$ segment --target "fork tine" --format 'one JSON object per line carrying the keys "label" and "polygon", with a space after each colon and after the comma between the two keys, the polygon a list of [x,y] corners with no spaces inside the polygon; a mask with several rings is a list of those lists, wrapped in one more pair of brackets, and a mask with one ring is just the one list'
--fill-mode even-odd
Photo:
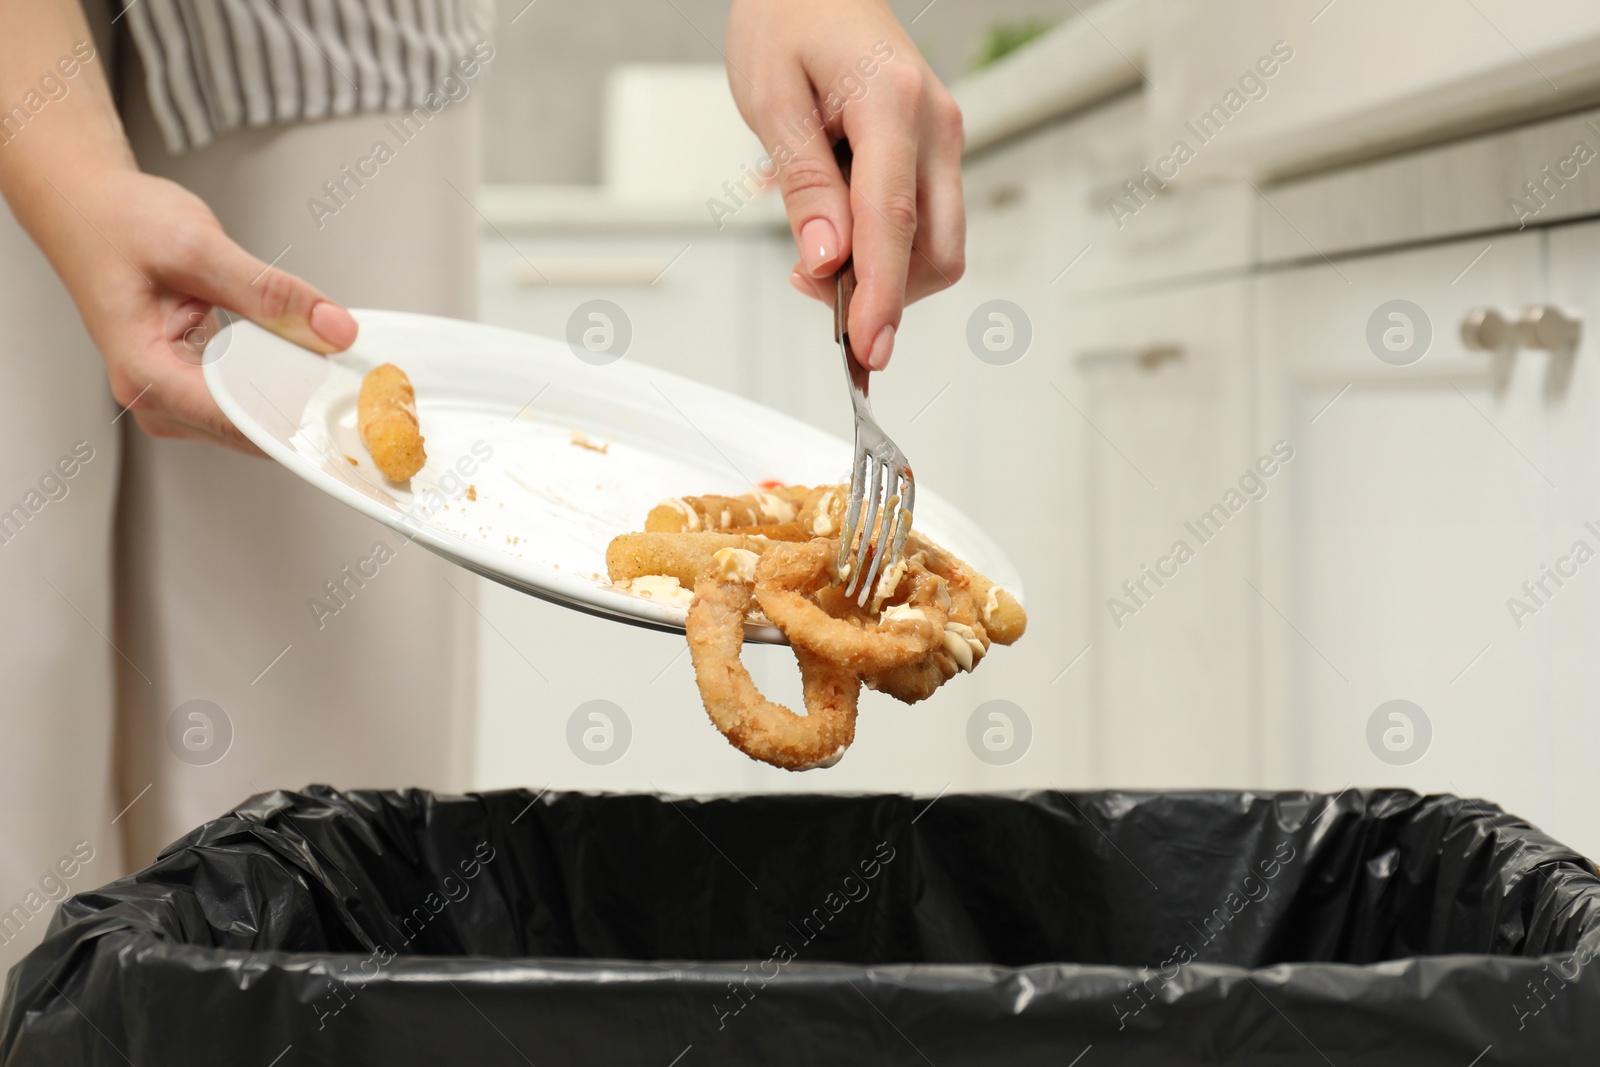
{"label": "fork tine", "polygon": [[[882,497],[881,483],[888,472],[887,465],[875,456],[871,456],[872,469],[867,481],[867,510],[862,523],[858,548],[855,554],[856,561],[851,570],[850,581],[845,590],[847,596],[853,595],[862,588],[868,549],[876,540],[876,523]],[[878,554],[874,550],[873,558]]]}
{"label": "fork tine", "polygon": [[[914,477],[903,455],[896,450],[893,456],[895,477],[892,489],[885,505],[893,510],[892,518],[886,513],[872,572],[868,577],[867,589],[872,589],[874,578],[885,573],[904,560],[904,547],[911,531],[915,504],[915,484]],[[863,592],[858,604],[865,607],[867,594]]]}
{"label": "fork tine", "polygon": [[903,479],[903,487],[894,530],[894,538],[891,550],[891,562],[899,561],[903,553],[904,545],[911,529],[915,502],[915,481],[908,464],[902,467]]}
{"label": "fork tine", "polygon": [[837,567],[841,570],[850,558],[857,524],[860,517],[863,498],[865,478],[869,460],[867,453],[861,446],[858,435],[857,446],[852,465],[851,487],[846,516],[841,532],[840,545]]}
{"label": "fork tine", "polygon": [[899,475],[889,463],[883,463],[884,474],[883,509],[881,526],[876,532],[871,564],[860,586],[858,604],[864,607],[872,594],[876,578],[887,565],[885,557],[892,553],[893,540],[900,514],[898,493]]}

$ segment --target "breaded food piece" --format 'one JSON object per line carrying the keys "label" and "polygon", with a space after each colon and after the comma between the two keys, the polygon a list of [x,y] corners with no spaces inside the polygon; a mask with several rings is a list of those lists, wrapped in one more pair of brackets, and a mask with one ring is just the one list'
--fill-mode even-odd
{"label": "breaded food piece", "polygon": [[811,597],[828,582],[837,553],[836,543],[824,538],[801,544],[777,544],[761,557],[756,569],[755,596],[764,614],[787,635],[792,645],[807,650],[825,662],[861,674],[884,671],[922,660],[941,642],[947,613],[940,603],[945,581],[916,563],[909,593],[902,596],[903,603],[864,624],[852,614],[841,617],[831,615]]}
{"label": "breaded food piece", "polygon": [[1013,595],[940,546],[912,532],[905,547],[907,553],[920,552],[927,553],[929,569],[947,578],[954,588],[969,588],[975,604],[977,620],[983,625],[989,639],[1003,645],[1010,645],[1024,635],[1027,622],[1026,612]]}
{"label": "breaded food piece", "polygon": [[608,577],[614,583],[649,575],[663,575],[676,578],[685,589],[693,589],[701,574],[710,568],[716,552],[724,548],[744,549],[759,554],[774,542],[760,536],[738,533],[674,533],[646,532],[619,535],[609,543],[606,555]]}
{"label": "breaded food piece", "polygon": [[[753,559],[736,560],[732,551],[708,566],[696,585],[686,627],[686,637],[702,701],[710,719],[736,748],[757,760],[792,771],[832,766],[854,740],[860,680],[852,670],[826,662],[798,645],[794,650],[801,672],[806,714],[802,716],[763,697],[741,660],[745,621],[754,603]],[[701,534],[690,537],[711,538],[719,535]]]}
{"label": "breaded food piece", "polygon": [[796,521],[813,536],[839,537],[842,531],[849,494],[849,486],[845,485],[818,486],[807,500]]}
{"label": "breaded food piece", "polygon": [[813,535],[797,522],[785,523],[765,524],[739,528],[729,531],[746,536],[763,536],[773,541],[792,542],[801,542],[811,540]]}
{"label": "breaded food piece", "polygon": [[645,532],[668,532],[672,533],[732,530],[750,526],[793,523],[820,490],[801,486],[784,486],[734,497],[715,495],[667,498],[650,510],[645,523]]}
{"label": "breaded food piece", "polygon": [[414,391],[405,372],[393,364],[386,363],[375,368],[363,378],[358,398],[358,432],[380,472],[391,481],[405,482],[421,470],[426,461],[423,437],[420,432]]}

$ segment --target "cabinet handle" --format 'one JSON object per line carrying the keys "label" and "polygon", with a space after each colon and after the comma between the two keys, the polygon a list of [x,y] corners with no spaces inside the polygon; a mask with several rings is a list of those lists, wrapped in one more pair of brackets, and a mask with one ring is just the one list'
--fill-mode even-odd
{"label": "cabinet handle", "polygon": [[1130,365],[1145,371],[1158,370],[1162,364],[1179,360],[1184,356],[1184,348],[1176,343],[1155,343],[1138,347],[1089,349],[1079,353],[1076,358],[1078,365],[1084,368]]}
{"label": "cabinet handle", "polygon": [[1551,305],[1537,305],[1525,308],[1517,324],[1518,337],[1523,347],[1553,351],[1575,348],[1582,336],[1582,317],[1568,315],[1559,308]]}
{"label": "cabinet handle", "polygon": [[1575,348],[1582,335],[1582,318],[1568,314],[1553,305],[1528,306],[1513,322],[1492,308],[1475,308],[1468,312],[1461,325],[1461,338],[1465,347],[1472,350],[1491,351],[1513,348],[1526,348],[1553,351]]}
{"label": "cabinet handle", "polygon": [[668,259],[649,257],[596,257],[540,259],[536,262],[525,261],[512,265],[511,276],[517,285],[533,288],[552,286],[648,286],[661,276],[670,263]]}
{"label": "cabinet handle", "polygon": [[1515,346],[1513,325],[1495,309],[1481,307],[1470,310],[1462,321],[1460,332],[1462,343],[1469,350],[1492,351]]}

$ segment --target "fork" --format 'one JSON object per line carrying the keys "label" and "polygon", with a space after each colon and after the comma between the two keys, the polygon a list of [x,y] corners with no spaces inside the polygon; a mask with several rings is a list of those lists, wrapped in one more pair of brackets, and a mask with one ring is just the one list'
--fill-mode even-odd
{"label": "fork", "polygon": [[[845,582],[846,597],[859,594],[858,605],[865,606],[880,568],[886,573],[900,559],[911,525],[915,499],[915,483],[907,457],[875,421],[869,401],[869,370],[856,359],[849,338],[847,308],[855,287],[853,263],[848,259],[836,274],[835,337],[843,356],[854,416],[855,441],[850,494],[837,563],[838,581]],[[864,522],[860,522],[864,502],[866,506]]]}

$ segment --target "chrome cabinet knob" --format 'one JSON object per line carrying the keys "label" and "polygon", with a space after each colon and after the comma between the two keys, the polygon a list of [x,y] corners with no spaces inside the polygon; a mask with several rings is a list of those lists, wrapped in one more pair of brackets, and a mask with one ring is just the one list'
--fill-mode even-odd
{"label": "chrome cabinet knob", "polygon": [[1579,342],[1582,332],[1582,321],[1580,317],[1570,316],[1558,308],[1550,305],[1538,305],[1525,308],[1516,325],[1519,343],[1524,347],[1550,351],[1574,348]]}
{"label": "chrome cabinet knob", "polygon": [[1461,339],[1464,346],[1471,350],[1493,351],[1512,346],[1516,343],[1514,325],[1497,311],[1491,308],[1479,307],[1468,312],[1461,325]]}
{"label": "chrome cabinet knob", "polygon": [[1461,340],[1467,349],[1491,351],[1514,348],[1525,348],[1549,351],[1559,351],[1576,348],[1582,333],[1582,318],[1570,315],[1553,305],[1534,305],[1525,308],[1513,322],[1493,308],[1475,308],[1468,312],[1461,325]]}

